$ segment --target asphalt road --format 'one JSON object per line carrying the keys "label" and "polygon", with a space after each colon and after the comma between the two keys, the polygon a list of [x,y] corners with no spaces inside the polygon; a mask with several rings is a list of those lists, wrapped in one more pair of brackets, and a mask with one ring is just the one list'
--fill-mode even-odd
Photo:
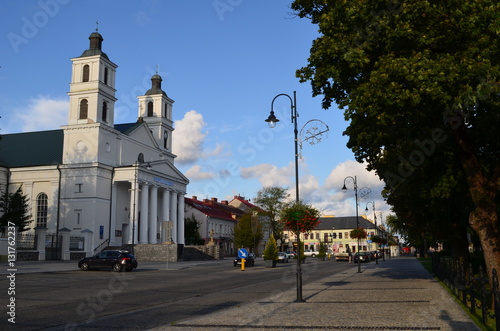
{"label": "asphalt road", "polygon": [[[142,330],[174,323],[185,319],[203,315],[223,309],[263,299],[274,293],[296,288],[296,263],[278,264],[277,268],[265,268],[263,262],[258,260],[254,267],[247,267],[245,271],[233,266],[230,259],[177,270],[170,270],[154,268],[139,268],[132,272],[94,271],[68,271],[24,274],[16,275],[16,324],[8,323],[6,313],[0,321],[0,329],[5,330]],[[302,276],[304,284],[353,267],[353,264],[331,261],[320,261],[310,258],[302,266]],[[0,280],[0,288],[8,289],[8,281],[5,277]],[[6,299],[2,299],[2,306],[7,303]]]}

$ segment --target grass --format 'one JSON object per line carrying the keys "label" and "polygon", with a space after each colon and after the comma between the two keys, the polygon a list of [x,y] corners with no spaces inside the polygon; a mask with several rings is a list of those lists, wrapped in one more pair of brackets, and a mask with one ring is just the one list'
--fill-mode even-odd
{"label": "grass", "polygon": [[470,313],[469,307],[463,304],[461,300],[457,297],[455,295],[452,290],[435,275],[432,270],[432,258],[418,258],[418,259],[422,265],[443,287],[454,299],[462,308],[467,315],[471,317],[475,324],[484,331],[495,331],[496,329],[495,324],[495,320],[490,318],[487,320],[487,324],[484,324],[482,318],[481,311],[477,309],[474,314]]}

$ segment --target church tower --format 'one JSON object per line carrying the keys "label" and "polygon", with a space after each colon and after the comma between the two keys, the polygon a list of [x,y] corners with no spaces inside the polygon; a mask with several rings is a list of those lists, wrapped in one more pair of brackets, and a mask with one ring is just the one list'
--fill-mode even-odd
{"label": "church tower", "polygon": [[161,87],[162,77],[156,74],[151,77],[152,87],[142,96],[138,96],[139,102],[139,118],[146,122],[157,142],[159,147],[165,151],[165,152],[172,153],[172,133],[174,129],[172,119],[172,106],[174,101],[168,97]]}
{"label": "church tower", "polygon": [[101,123],[113,127],[114,125],[114,105],[117,99],[115,97],[115,77],[117,65],[110,61],[108,57],[102,50],[102,36],[96,31],[89,36],[90,46],[80,57],[71,59],[72,63],[72,76],[69,95],[70,99],[70,109],[68,125],[97,123]]}

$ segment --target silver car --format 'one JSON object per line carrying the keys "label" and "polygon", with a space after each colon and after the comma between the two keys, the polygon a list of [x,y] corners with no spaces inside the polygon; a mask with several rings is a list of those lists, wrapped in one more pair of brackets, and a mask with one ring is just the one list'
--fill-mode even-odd
{"label": "silver car", "polygon": [[278,262],[287,263],[288,263],[288,258],[287,254],[283,252],[279,252],[278,255]]}

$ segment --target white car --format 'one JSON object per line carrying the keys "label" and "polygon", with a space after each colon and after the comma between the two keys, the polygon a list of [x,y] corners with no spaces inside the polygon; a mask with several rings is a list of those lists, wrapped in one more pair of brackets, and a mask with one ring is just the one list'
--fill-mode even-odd
{"label": "white car", "polygon": [[310,249],[305,249],[304,251],[304,255],[308,257],[316,257],[319,253],[318,251],[314,251]]}
{"label": "white car", "polygon": [[288,263],[288,258],[287,254],[283,252],[279,252],[278,255],[278,262]]}

